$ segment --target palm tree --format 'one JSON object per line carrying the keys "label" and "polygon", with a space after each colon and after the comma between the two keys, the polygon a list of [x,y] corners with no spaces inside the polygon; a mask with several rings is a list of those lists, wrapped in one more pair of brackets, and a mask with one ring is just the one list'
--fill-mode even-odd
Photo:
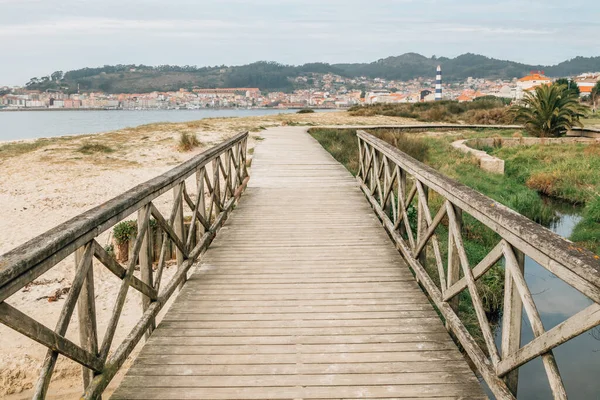
{"label": "palm tree", "polygon": [[563,135],[574,126],[582,127],[583,125],[579,119],[587,114],[588,107],[580,103],[578,96],[564,85],[555,85],[544,85],[536,87],[534,92],[526,93],[524,98],[520,104],[513,106],[511,113],[515,116],[515,121],[523,123],[525,127],[532,135],[539,137],[557,137]]}
{"label": "palm tree", "polygon": [[595,113],[596,107],[596,102],[600,96],[600,81],[598,81],[592,90],[591,95],[592,106]]}

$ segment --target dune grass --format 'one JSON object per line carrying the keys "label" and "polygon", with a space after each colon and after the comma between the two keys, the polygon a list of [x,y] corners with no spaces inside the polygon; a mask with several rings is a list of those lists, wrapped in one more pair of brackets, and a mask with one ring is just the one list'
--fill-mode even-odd
{"label": "dune grass", "polygon": [[190,151],[195,148],[201,145],[201,143],[198,139],[195,133],[185,131],[181,131],[180,133],[178,145],[179,151],[185,152]]}
{"label": "dune grass", "polygon": [[99,143],[84,143],[76,150],[79,152],[84,154],[89,155],[97,153],[111,153],[115,151],[114,149],[106,145]]}

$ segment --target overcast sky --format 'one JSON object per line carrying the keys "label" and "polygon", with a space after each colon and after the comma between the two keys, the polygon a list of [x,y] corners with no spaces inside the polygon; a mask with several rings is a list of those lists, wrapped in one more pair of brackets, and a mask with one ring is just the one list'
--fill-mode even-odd
{"label": "overcast sky", "polygon": [[260,60],[270,60],[293,64],[312,62],[365,62],[408,52],[451,57],[467,52],[533,64],[554,64],[575,56],[600,56],[600,1],[596,0],[350,0],[31,0],[0,0],[0,85],[24,84],[30,77],[50,74],[54,71],[109,64],[237,65]]}

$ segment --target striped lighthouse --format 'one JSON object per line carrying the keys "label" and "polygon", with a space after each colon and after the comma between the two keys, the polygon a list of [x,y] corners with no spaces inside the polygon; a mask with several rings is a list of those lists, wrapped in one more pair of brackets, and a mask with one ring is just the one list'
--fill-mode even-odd
{"label": "striped lighthouse", "polygon": [[442,74],[441,67],[439,64],[437,67],[436,79],[435,94],[435,101],[441,101],[442,99]]}

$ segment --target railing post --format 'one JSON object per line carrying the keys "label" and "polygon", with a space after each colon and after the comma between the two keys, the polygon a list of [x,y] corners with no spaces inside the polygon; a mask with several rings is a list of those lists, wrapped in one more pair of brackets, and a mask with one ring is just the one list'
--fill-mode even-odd
{"label": "railing post", "polygon": [[[197,203],[198,213],[206,219],[205,195],[204,184],[206,170],[203,166],[201,169],[196,172],[196,181],[198,190],[198,194],[199,198]],[[202,237],[205,232],[205,228],[203,224],[197,221],[196,233],[197,243],[199,243]],[[210,221],[210,215],[208,219]]]}
{"label": "railing post", "polygon": [[[460,261],[458,255],[458,250],[452,234],[449,233],[448,248],[447,286],[445,289],[450,287],[460,279],[460,268],[461,270]],[[462,230],[462,210],[452,204],[449,204],[453,207],[456,218],[457,229],[460,233]],[[452,299],[448,301],[449,304],[456,314],[458,314],[459,304],[459,294]],[[448,329],[448,324],[445,325]]]}
{"label": "railing post", "polygon": [[214,204],[214,211],[215,220],[221,212],[221,206],[220,177],[219,163],[218,158],[221,156],[217,156],[212,162],[213,174],[213,193],[212,193]]}
{"label": "railing post", "polygon": [[[153,279],[152,259],[151,252],[152,247],[151,242],[151,226],[148,227],[143,237],[143,239],[139,254],[139,261],[141,281],[154,288]],[[137,224],[138,226],[138,231],[141,230],[145,222],[142,218],[150,218],[150,211],[146,212],[141,208],[138,212]],[[142,297],[142,311],[145,312],[151,303],[151,299],[140,293]],[[145,334],[145,338],[147,339],[155,328],[156,327],[154,318],[152,321],[148,330]]]}
{"label": "railing post", "polygon": [[[398,184],[398,217],[403,218],[402,214],[406,211],[403,206],[406,200],[407,173],[404,169],[400,167],[399,169]],[[406,228],[404,224],[400,223],[399,226],[399,233],[401,237],[408,235]],[[401,197],[402,201],[399,201]]]}
{"label": "railing post", "polygon": [[[94,286],[93,263],[93,257],[89,261],[93,265],[89,265],[87,274],[79,295],[77,307],[78,311],[79,328],[80,346],[94,355],[98,355],[98,341],[96,317]],[[82,366],[82,376],[84,389],[88,387],[94,377],[94,373],[92,370]],[[75,266],[79,265],[84,256],[85,250],[85,246],[75,250]]]}
{"label": "railing post", "polygon": [[[502,337],[501,350],[503,359],[514,353],[520,348],[522,324],[522,301],[509,270],[505,269],[505,284]],[[517,396],[519,368],[508,373],[504,378],[507,386],[511,391],[515,397]],[[517,260],[517,265],[522,274],[524,272],[525,255],[516,248],[512,247],[514,253]]]}
{"label": "railing post", "polygon": [[[428,197],[429,189],[426,185],[422,185],[424,194],[424,201],[418,200],[418,216],[417,239],[417,243],[421,243],[423,236],[425,236],[428,228],[427,225],[426,212],[426,208],[428,208]],[[424,247],[418,259],[422,266],[426,268],[427,256],[427,249],[428,248]],[[419,185],[419,182],[415,180],[415,185]]]}
{"label": "railing post", "polygon": [[360,179],[364,181],[363,176],[362,177],[364,170],[364,162],[362,145],[361,138],[357,136],[357,140],[359,157],[359,165],[357,173],[357,175]]}
{"label": "railing post", "polygon": [[[183,207],[184,199],[182,194],[179,200],[179,204],[174,205],[177,209],[175,216],[174,224],[173,228],[175,233],[182,243],[186,243],[186,240],[184,236],[184,230]],[[181,268],[184,261],[184,255],[182,251],[176,245],[176,257],[178,269]],[[183,190],[184,181],[173,189],[173,193],[174,201],[177,201],[179,191]],[[187,280],[187,276],[184,276],[179,287],[181,289]]]}

